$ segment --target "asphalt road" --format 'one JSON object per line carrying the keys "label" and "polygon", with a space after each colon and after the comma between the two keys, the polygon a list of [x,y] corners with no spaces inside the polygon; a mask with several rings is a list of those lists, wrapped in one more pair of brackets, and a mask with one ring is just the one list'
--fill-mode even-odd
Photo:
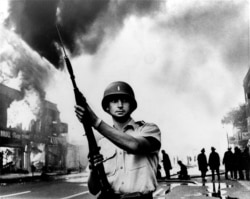
{"label": "asphalt road", "polygon": [[75,181],[61,181],[56,180],[58,181],[41,181],[31,182],[19,184],[11,184],[3,186],[0,187],[0,199],[8,199],[6,198],[13,199],[55,199],[53,198],[60,199],[69,199],[71,198],[78,199],[82,198],[87,199],[94,199],[94,197],[89,194],[88,189],[86,185],[86,183],[79,181],[81,180]]}
{"label": "asphalt road", "polygon": [[[86,182],[86,178],[65,178],[65,179],[45,181],[41,181],[37,180],[32,182],[19,183],[11,184],[0,184],[0,199],[72,199],[96,199],[88,191]],[[196,198],[226,198],[228,195],[232,198],[242,199],[249,198],[250,190],[246,187],[249,187],[249,181],[243,181],[240,183],[236,181],[225,180],[212,182],[210,177],[208,177],[208,180],[204,186],[201,182],[200,183],[201,179],[197,178],[193,179],[188,182],[182,183],[177,180],[171,179],[171,181],[165,181],[163,180],[159,181],[159,185],[153,195],[155,199],[191,198],[195,197]],[[248,186],[242,186],[241,183],[244,183]],[[166,191],[170,191],[166,194],[165,196]]]}
{"label": "asphalt road", "polygon": [[[79,178],[75,179],[64,180],[48,181],[38,181],[15,184],[8,184],[0,186],[0,199],[72,199],[95,199],[95,197],[90,194],[87,187],[86,181]],[[168,188],[165,183],[160,183],[157,190],[154,194],[154,199],[160,199],[165,198],[165,192]]]}

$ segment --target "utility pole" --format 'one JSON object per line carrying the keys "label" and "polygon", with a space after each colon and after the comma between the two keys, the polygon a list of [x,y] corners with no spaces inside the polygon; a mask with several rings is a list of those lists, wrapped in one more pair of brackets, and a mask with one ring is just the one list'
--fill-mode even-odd
{"label": "utility pole", "polygon": [[229,149],[229,138],[228,133],[225,127],[224,128],[224,123],[223,125],[223,129],[225,129],[226,133],[227,141],[227,145]]}

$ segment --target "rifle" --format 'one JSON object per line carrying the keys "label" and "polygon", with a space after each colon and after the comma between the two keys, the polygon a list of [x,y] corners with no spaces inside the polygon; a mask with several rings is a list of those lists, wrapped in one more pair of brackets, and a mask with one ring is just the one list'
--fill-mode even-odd
{"label": "rifle", "polygon": [[[87,107],[87,103],[86,99],[82,93],[80,91],[77,86],[72,66],[70,61],[67,55],[65,50],[60,32],[56,24],[56,27],[60,42],[61,42],[61,46],[63,50],[64,58],[73,86],[76,104],[85,108]],[[83,119],[83,125],[88,142],[89,148],[89,157],[93,157],[95,155],[100,155],[99,151],[100,149],[97,144],[96,140],[94,136],[92,128],[90,124],[88,113],[86,112]],[[96,169],[97,175],[99,179],[100,184],[101,196],[104,198],[113,198],[114,193],[113,192],[107,178],[106,173],[105,175],[104,165],[101,163],[96,166]]]}

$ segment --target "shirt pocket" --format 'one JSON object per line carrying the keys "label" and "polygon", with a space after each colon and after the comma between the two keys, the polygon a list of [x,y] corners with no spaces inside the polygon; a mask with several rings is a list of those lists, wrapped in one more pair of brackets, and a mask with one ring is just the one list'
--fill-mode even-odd
{"label": "shirt pocket", "polygon": [[126,168],[130,171],[141,169],[147,166],[147,159],[144,157],[139,155],[135,155],[129,154],[126,157]]}

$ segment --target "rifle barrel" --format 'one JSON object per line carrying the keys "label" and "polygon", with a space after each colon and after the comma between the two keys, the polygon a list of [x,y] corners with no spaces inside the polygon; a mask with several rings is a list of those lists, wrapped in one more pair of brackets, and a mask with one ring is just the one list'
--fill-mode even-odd
{"label": "rifle barrel", "polygon": [[56,23],[56,27],[59,38],[61,45],[64,53],[65,59],[67,56],[66,51],[64,47],[62,38],[58,27]]}

